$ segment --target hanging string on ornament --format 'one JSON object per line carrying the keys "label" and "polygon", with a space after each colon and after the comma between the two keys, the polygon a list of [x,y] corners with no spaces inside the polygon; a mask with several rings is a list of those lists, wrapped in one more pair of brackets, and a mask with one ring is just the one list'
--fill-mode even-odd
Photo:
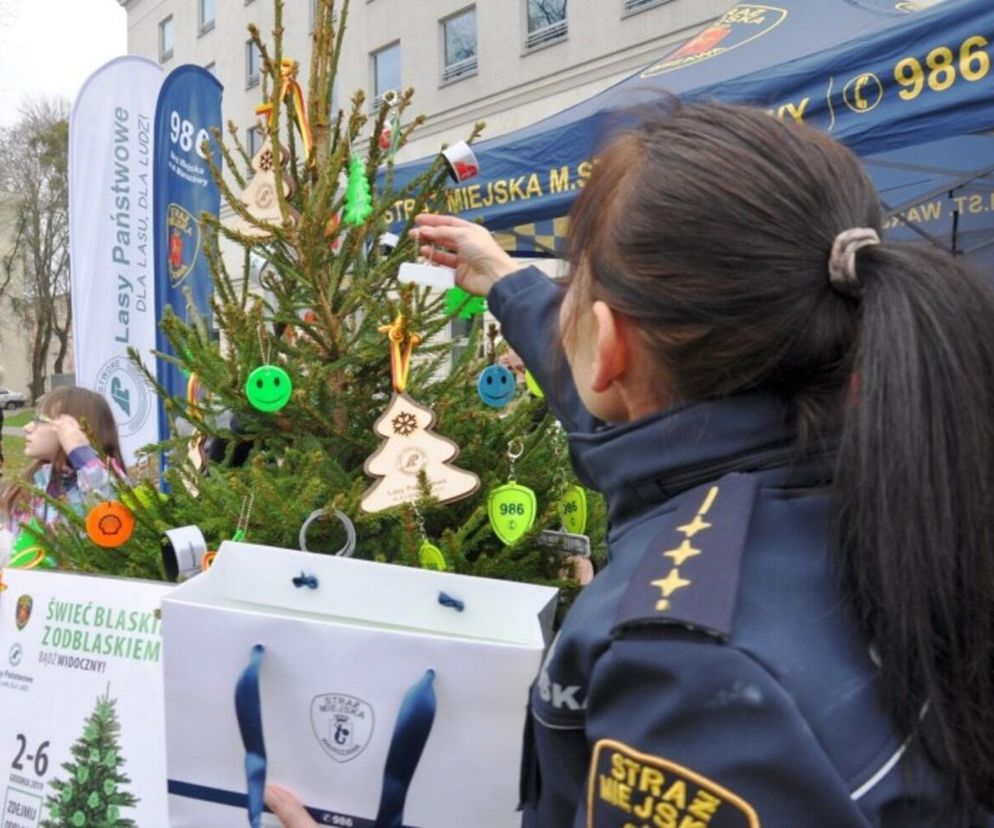
{"label": "hanging string on ornament", "polygon": [[[409,262],[402,263],[399,269],[397,277],[398,282],[441,290],[452,288],[455,283],[455,268],[434,264],[434,248],[431,247],[427,263]],[[418,248],[418,244],[415,244],[415,256]]]}
{"label": "hanging string on ornament", "polygon": [[252,507],[254,503],[254,492],[249,492],[251,493],[243,498],[238,520],[235,531],[232,536],[231,540],[235,542],[240,542],[244,540],[246,535],[251,514]]}
{"label": "hanging string on ornament", "polygon": [[440,548],[431,543],[427,535],[424,519],[416,500],[412,505],[421,541],[418,551],[418,563],[423,568],[438,571],[444,571],[448,569],[447,563],[444,555]]}
{"label": "hanging string on ornament", "polygon": [[497,537],[506,545],[513,545],[531,529],[537,517],[537,500],[535,492],[530,488],[515,482],[515,462],[523,455],[524,445],[520,438],[515,438],[508,444],[509,472],[509,482],[493,489],[488,496],[487,508],[489,521]]}
{"label": "hanging string on ornament", "polygon": [[270,363],[268,350],[264,344],[261,326],[259,332],[260,355],[264,363],[252,370],[245,383],[245,393],[250,404],[256,409],[265,413],[275,413],[285,407],[291,398],[293,387],[290,375],[280,366]]}

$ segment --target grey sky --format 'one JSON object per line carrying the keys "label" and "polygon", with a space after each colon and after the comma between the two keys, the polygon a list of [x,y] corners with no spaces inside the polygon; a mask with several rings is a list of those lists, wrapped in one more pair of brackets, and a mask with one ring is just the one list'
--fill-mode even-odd
{"label": "grey sky", "polygon": [[112,58],[126,53],[126,13],[116,0],[0,0],[0,126],[8,126],[16,122],[20,105],[25,98],[62,96],[71,103],[80,86],[95,69]]}

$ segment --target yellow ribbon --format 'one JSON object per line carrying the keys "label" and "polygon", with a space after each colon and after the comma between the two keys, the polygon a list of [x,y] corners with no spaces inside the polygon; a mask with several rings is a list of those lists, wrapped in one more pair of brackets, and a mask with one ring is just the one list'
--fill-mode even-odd
{"label": "yellow ribbon", "polygon": [[391,356],[391,369],[393,388],[399,393],[403,393],[407,383],[413,349],[423,340],[417,335],[409,332],[403,315],[398,315],[392,324],[380,327],[379,332],[387,334],[390,342]]}
{"label": "yellow ribbon", "polygon": [[[298,62],[285,57],[281,62],[280,76],[281,80],[281,86],[277,101],[281,102],[285,100],[288,94],[292,96],[293,107],[297,124],[304,145],[305,157],[310,158],[313,138],[302,89],[296,79],[298,68]],[[273,103],[267,102],[256,107],[256,115],[268,117],[271,125],[274,112]]]}

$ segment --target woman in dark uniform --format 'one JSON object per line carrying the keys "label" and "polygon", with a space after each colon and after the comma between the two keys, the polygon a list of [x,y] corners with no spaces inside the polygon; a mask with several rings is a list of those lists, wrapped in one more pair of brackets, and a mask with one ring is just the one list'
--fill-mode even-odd
{"label": "woman in dark uniform", "polygon": [[[522,781],[524,825],[545,828],[732,828],[953,828],[994,825],[994,619],[994,293],[984,281],[936,248],[882,240],[879,198],[854,156],[831,138],[754,110],[716,105],[673,106],[617,137],[603,154],[570,214],[570,282],[564,292],[532,268],[519,272],[483,228],[450,217],[420,216],[417,233],[436,261],[457,267],[461,286],[487,297],[507,339],[532,370],[568,431],[573,461],[584,482],[603,491],[609,504],[609,562],[573,605],[533,687]],[[273,805],[293,825],[293,803],[277,790]]]}

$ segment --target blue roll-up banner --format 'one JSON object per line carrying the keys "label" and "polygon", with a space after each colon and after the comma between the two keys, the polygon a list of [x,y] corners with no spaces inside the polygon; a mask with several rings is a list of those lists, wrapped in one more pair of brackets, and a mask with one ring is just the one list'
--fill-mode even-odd
{"label": "blue roll-up banner", "polygon": [[[199,218],[204,212],[217,216],[220,208],[220,193],[212,177],[202,145],[207,142],[215,164],[220,168],[223,159],[210,130],[222,127],[221,103],[222,86],[210,72],[196,65],[183,65],[171,72],[163,83],[156,108],[155,129],[154,201],[156,316],[161,321],[166,305],[186,321],[196,314],[209,320],[212,279],[203,249],[203,238]],[[185,395],[186,379],[175,365],[159,359],[156,378],[172,396]],[[160,399],[158,412],[160,433],[164,437],[170,433],[164,405]],[[168,354],[174,353],[160,329],[156,339],[158,350]]]}
{"label": "blue roll-up banner", "polygon": [[[443,210],[482,221],[493,230],[564,215],[589,175],[598,149],[619,125],[618,111],[660,100],[668,92],[686,101],[715,100],[755,105],[767,109],[772,115],[823,129],[864,156],[987,129],[994,123],[994,1],[980,0],[772,0],[768,3],[738,2],[716,20],[702,21],[701,31],[674,50],[670,46],[639,72],[585,101],[520,130],[473,145],[481,176],[448,189]],[[400,188],[431,163],[431,157],[396,167],[395,188]],[[390,212],[395,231],[408,219],[414,201],[398,201]]]}

